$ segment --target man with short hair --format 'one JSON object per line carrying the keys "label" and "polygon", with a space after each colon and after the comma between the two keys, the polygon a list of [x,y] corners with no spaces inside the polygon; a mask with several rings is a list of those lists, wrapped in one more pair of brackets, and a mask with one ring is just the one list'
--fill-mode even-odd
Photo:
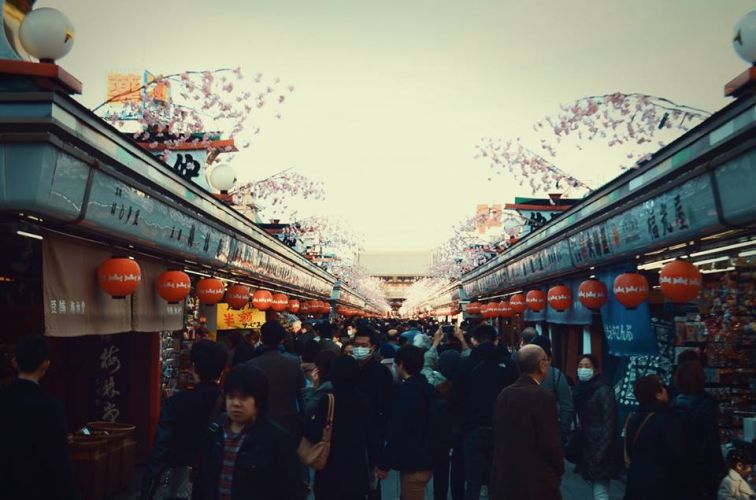
{"label": "man with short hair", "polygon": [[50,366],[50,350],[46,339],[40,335],[29,335],[22,338],[16,346],[13,364],[19,376],[0,392],[0,498],[7,500],[71,500],[80,498],[73,479],[69,455],[63,406],[58,401],[44,393],[39,384]]}
{"label": "man with short hair", "polygon": [[537,330],[533,327],[526,327],[521,333],[521,340],[520,347],[524,347],[525,345],[529,345],[532,341],[538,334]]}
{"label": "man with short hair", "polygon": [[527,345],[520,350],[517,357],[521,375],[516,382],[503,390],[497,399],[494,414],[494,441],[493,464],[490,481],[489,496],[490,500],[503,500],[513,498],[520,500],[561,500],[560,479],[564,472],[564,459],[562,449],[556,403],[553,395],[540,386],[548,375],[549,359],[543,349],[535,345]]}
{"label": "man with short hair", "polygon": [[433,466],[433,457],[427,438],[431,399],[435,390],[421,373],[424,363],[424,354],[421,348],[411,345],[406,345],[397,352],[395,358],[396,369],[402,382],[397,389],[394,399],[383,451],[375,473],[381,479],[385,478],[390,469],[399,470],[401,480],[401,500],[424,500],[426,487],[432,476]]}
{"label": "man with short hair", "polygon": [[281,352],[280,347],[285,337],[286,332],[283,326],[276,321],[268,321],[261,327],[261,338],[264,350],[262,354],[249,361],[247,365],[260,369],[268,378],[270,387],[269,408],[268,412],[270,419],[288,431],[297,441],[301,438],[304,407],[304,397],[305,381],[299,358],[290,354]]}
{"label": "man with short hair", "polygon": [[226,367],[227,351],[224,345],[208,340],[200,340],[193,345],[190,354],[193,371],[199,381],[193,389],[180,392],[167,399],[162,407],[154,445],[147,464],[142,482],[142,498],[150,498],[159,485],[161,476],[167,469],[169,474],[165,493],[167,497],[188,497],[188,492],[184,490],[188,480],[191,467],[197,465],[203,436],[205,436],[210,420],[223,409],[219,381],[221,374]]}

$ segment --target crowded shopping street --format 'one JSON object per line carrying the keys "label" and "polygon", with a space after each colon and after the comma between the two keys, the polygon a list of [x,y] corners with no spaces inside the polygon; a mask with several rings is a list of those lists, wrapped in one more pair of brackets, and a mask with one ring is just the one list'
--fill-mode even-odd
{"label": "crowded shopping street", "polygon": [[0,500],[756,500],[756,17],[752,0],[527,1],[324,0],[170,1],[0,0],[0,447]]}

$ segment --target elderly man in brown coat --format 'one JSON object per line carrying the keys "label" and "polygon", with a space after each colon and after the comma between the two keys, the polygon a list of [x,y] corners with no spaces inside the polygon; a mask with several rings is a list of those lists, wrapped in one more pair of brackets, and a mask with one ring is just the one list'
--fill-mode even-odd
{"label": "elderly man in brown coat", "polygon": [[497,399],[493,420],[494,430],[494,447],[492,472],[489,495],[490,500],[561,500],[560,479],[564,472],[564,464],[556,402],[552,394],[539,386],[547,377],[549,361],[543,349],[535,345],[527,345],[519,351],[517,358],[522,377],[501,392]]}

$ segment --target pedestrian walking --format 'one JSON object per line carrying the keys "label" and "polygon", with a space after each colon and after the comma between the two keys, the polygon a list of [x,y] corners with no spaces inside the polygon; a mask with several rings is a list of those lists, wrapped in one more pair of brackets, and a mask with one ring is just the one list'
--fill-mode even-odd
{"label": "pedestrian walking", "polygon": [[686,450],[686,456],[692,461],[692,469],[688,477],[692,485],[693,500],[712,500],[716,498],[719,482],[726,470],[720,447],[720,436],[718,424],[718,409],[716,400],[704,390],[706,378],[703,368],[699,360],[684,361],[677,367],[674,378],[675,386],[679,392],[671,404],[682,425],[683,438]]}
{"label": "pedestrian walking", "polygon": [[634,384],[634,393],[639,405],[639,410],[630,414],[625,424],[624,437],[625,460],[628,470],[625,500],[685,500],[692,498],[688,480],[690,474],[689,463],[686,456],[680,422],[670,408],[667,390],[655,374],[637,379]]}
{"label": "pedestrian walking", "polygon": [[594,500],[609,500],[610,480],[617,475],[621,465],[618,447],[617,408],[614,389],[602,375],[598,358],[591,354],[583,354],[579,360],[577,371],[578,381],[575,391],[575,406],[578,418],[578,427],[576,434],[578,452],[575,472],[579,473],[591,486]]}
{"label": "pedestrian walking", "polygon": [[543,349],[534,345],[526,345],[517,353],[517,360],[521,374],[517,381],[503,390],[497,399],[493,418],[494,430],[493,464],[489,486],[489,499],[494,500],[561,500],[560,479],[564,472],[564,464],[556,402],[552,394],[540,386],[548,375],[549,359]]}
{"label": "pedestrian walking", "polygon": [[400,472],[401,500],[424,500],[426,487],[432,476],[433,465],[432,440],[435,436],[429,436],[429,423],[431,415],[432,398],[435,397],[434,390],[421,373],[424,363],[423,350],[412,345],[402,346],[395,356],[396,369],[402,382],[397,388],[393,403],[386,436],[385,445],[375,472],[380,479],[384,479],[391,468]]}
{"label": "pedestrian walking", "polygon": [[305,496],[305,486],[301,477],[300,464],[296,451],[297,443],[288,432],[268,418],[269,387],[267,378],[261,370],[248,365],[240,365],[230,371],[224,382],[225,404],[226,413],[222,415],[210,426],[201,450],[196,483],[193,488],[192,500],[240,500],[252,498],[262,500],[303,500]]}
{"label": "pedestrian walking", "polygon": [[[368,494],[372,472],[370,464],[375,463],[379,449],[375,426],[373,423],[374,413],[368,398],[357,390],[357,377],[359,369],[357,361],[350,356],[342,355],[333,360],[330,372],[330,377],[333,388],[334,406],[330,451],[325,468],[315,472],[314,491],[316,500],[350,500],[365,499]],[[320,401],[314,414],[305,424],[305,436],[311,442],[316,443],[321,441],[326,424],[330,398],[324,397]]]}
{"label": "pedestrian walking", "polygon": [[727,458],[728,470],[727,474],[722,480],[718,489],[717,500],[752,500],[756,499],[756,494],[749,483],[753,470],[753,460],[749,453],[744,450],[738,449],[734,449],[728,452]]}
{"label": "pedestrian walking", "polygon": [[18,377],[0,391],[0,478],[0,498],[7,500],[46,500],[50,499],[71,500],[80,498],[73,479],[67,440],[64,408],[61,403],[45,393],[39,385],[50,366],[50,349],[47,340],[40,335],[29,335],[20,339],[15,348],[15,356],[12,363],[18,373]]}
{"label": "pedestrian walking", "polygon": [[563,446],[567,446],[572,433],[572,427],[575,417],[575,411],[572,390],[566,376],[557,368],[552,364],[552,347],[551,340],[547,337],[540,334],[533,338],[531,343],[540,347],[544,350],[549,358],[550,363],[548,376],[543,382],[542,387],[553,394],[557,402],[560,426],[561,439]]}
{"label": "pedestrian walking", "polygon": [[223,410],[223,399],[218,383],[226,364],[227,355],[226,348],[221,344],[207,340],[200,340],[192,346],[190,357],[194,374],[198,379],[198,383],[193,389],[182,391],[167,399],[162,407],[154,444],[147,463],[142,481],[141,494],[143,499],[152,499],[159,490],[158,498],[189,498],[188,485],[191,467],[197,465],[203,437],[211,420]]}
{"label": "pedestrian walking", "polygon": [[464,500],[465,484],[463,446],[463,438],[461,426],[461,418],[454,411],[452,404],[453,387],[456,382],[461,356],[457,350],[449,349],[440,354],[437,367],[439,372],[445,377],[445,381],[436,386],[436,390],[445,401],[450,413],[450,420],[451,426],[448,445],[441,455],[434,464],[433,479],[434,500],[447,500],[450,491],[452,500]]}

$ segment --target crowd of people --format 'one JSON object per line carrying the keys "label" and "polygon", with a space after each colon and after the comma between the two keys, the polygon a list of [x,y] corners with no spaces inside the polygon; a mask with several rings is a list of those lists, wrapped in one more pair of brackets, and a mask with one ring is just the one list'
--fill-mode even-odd
{"label": "crowd of people", "polygon": [[[259,331],[227,337],[226,342],[197,341],[191,349],[191,362],[198,383],[164,401],[154,445],[142,478],[141,499],[190,498],[197,500],[261,499],[302,500],[311,492],[317,500],[346,500],[391,498],[381,485],[391,470],[399,473],[401,500],[423,500],[431,480],[435,500],[476,500],[485,495],[492,500],[561,500],[560,488],[568,461],[589,484],[595,500],[609,499],[611,481],[626,473],[626,500],[681,499],[754,500],[750,483],[753,459],[748,450],[735,449],[723,457],[720,446],[716,402],[704,390],[705,377],[701,361],[693,350],[681,354],[671,388],[654,375],[638,378],[633,389],[640,407],[620,423],[614,389],[601,370],[601,360],[590,353],[579,356],[576,381],[552,365],[551,341],[531,327],[524,330],[517,346],[505,346],[495,328],[487,324],[455,326],[431,322],[360,320],[341,323],[266,322]],[[61,410],[37,387],[50,362],[44,337],[30,336],[19,342],[16,356],[20,379],[0,393],[3,453],[0,465],[0,498],[76,498],[66,460]],[[25,419],[34,419],[40,429],[31,449],[12,432]]]}

